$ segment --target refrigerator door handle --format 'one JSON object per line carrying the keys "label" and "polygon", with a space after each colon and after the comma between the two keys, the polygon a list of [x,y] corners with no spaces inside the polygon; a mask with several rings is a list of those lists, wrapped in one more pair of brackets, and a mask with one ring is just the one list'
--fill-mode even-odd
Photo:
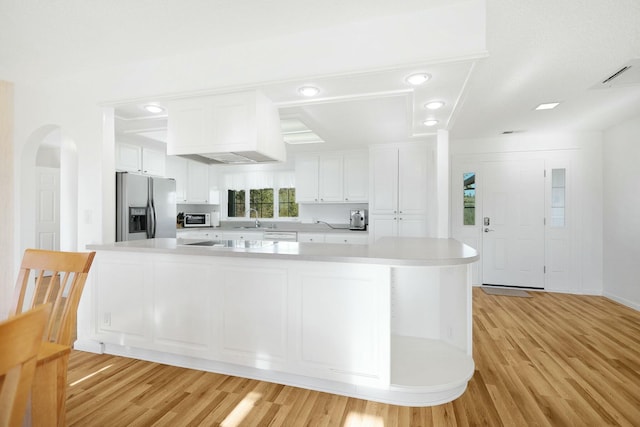
{"label": "refrigerator door handle", "polygon": [[151,238],[155,238],[156,236],[157,221],[155,205],[154,204],[152,199],[151,205],[152,223],[152,234]]}
{"label": "refrigerator door handle", "polygon": [[149,238],[153,238],[154,236],[154,214],[152,205],[151,205],[149,201],[146,207],[146,217],[147,221],[146,232],[146,237]]}

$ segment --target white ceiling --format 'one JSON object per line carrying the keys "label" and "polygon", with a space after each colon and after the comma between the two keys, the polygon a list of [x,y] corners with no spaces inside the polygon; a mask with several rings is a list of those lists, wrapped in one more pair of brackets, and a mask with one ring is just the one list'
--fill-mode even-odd
{"label": "white ceiling", "polygon": [[[422,138],[439,128],[449,129],[453,138],[494,137],[505,131],[536,132],[602,130],[640,113],[640,78],[624,86],[601,89],[593,87],[634,58],[640,58],[640,0],[543,0],[529,1],[487,0],[487,58],[471,61],[440,64],[424,64],[421,68],[433,75],[432,81],[413,91],[402,79],[415,68],[319,79],[293,81],[261,87],[280,107],[281,115],[301,118],[326,141],[329,148]],[[357,1],[332,0],[316,1],[294,0],[187,0],[58,0],[38,1],[0,0],[0,73],[37,77],[39,73],[63,73],[69,70],[123,63],[281,35],[422,9],[445,4],[445,0]],[[142,112],[137,104],[118,108],[120,130],[152,132],[155,138],[167,123],[163,116],[134,121]],[[435,114],[440,123],[435,128],[425,128],[421,123],[429,113],[421,106],[430,99],[443,99],[447,105]],[[295,89],[303,83],[312,83],[322,89],[316,100],[302,102]],[[560,106],[550,111],[533,111],[536,104],[560,100]]]}

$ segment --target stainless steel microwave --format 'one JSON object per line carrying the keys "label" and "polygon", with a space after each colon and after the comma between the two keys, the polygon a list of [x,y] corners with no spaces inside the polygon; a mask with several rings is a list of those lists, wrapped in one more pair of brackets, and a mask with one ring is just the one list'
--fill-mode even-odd
{"label": "stainless steel microwave", "polygon": [[211,213],[184,213],[184,228],[193,227],[211,227]]}

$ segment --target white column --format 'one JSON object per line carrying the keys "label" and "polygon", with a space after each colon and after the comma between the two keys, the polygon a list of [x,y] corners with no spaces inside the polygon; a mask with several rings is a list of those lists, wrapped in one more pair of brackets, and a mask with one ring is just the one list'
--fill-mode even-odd
{"label": "white column", "polygon": [[446,130],[437,130],[436,161],[437,175],[436,179],[437,207],[437,237],[442,238],[446,238],[450,237],[449,223],[450,191],[450,182],[449,142],[449,132]]}
{"label": "white column", "polygon": [[7,315],[11,301],[16,269],[14,263],[14,242],[15,212],[13,131],[14,121],[13,106],[14,100],[13,84],[5,81],[0,81],[0,198],[3,202],[0,206],[0,235],[2,239],[0,249],[0,320],[5,319]]}

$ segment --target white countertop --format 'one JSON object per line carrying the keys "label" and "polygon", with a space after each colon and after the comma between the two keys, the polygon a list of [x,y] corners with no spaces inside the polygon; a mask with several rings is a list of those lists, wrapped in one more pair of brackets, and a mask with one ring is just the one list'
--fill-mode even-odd
{"label": "white countertop", "polygon": [[238,257],[272,259],[289,259],[293,260],[377,264],[396,266],[434,266],[468,264],[478,260],[479,256],[476,250],[454,239],[394,237],[385,237],[370,245],[291,242],[270,242],[262,246],[248,247],[187,246],[182,243],[196,243],[197,239],[186,239],[164,238],[119,242],[108,244],[95,244],[87,245],[87,249],[101,251],[148,252],[180,255]]}

